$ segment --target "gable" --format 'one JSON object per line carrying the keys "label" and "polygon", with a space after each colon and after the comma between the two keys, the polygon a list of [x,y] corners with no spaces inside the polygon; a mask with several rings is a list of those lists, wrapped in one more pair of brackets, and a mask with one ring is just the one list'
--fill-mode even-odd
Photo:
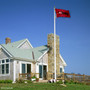
{"label": "gable", "polygon": [[22,49],[31,49],[32,48],[28,43],[26,40],[19,48]]}
{"label": "gable", "polygon": [[63,66],[67,66],[66,62],[65,61],[61,55],[59,53],[60,59],[60,65]]}
{"label": "gable", "polygon": [[48,64],[48,53],[44,53],[46,54],[42,56],[44,57],[40,58],[39,62],[42,63],[43,61],[44,64]]}
{"label": "gable", "polygon": [[29,41],[28,40],[27,38],[25,41],[20,44],[17,48],[24,49],[32,49],[33,48]]}
{"label": "gable", "polygon": [[0,49],[0,59],[7,58],[10,56],[2,49]]}

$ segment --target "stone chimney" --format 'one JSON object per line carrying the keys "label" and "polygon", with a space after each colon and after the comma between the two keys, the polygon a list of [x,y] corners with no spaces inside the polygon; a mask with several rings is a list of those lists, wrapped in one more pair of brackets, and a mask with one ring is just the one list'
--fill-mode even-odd
{"label": "stone chimney", "polygon": [[5,40],[5,42],[6,44],[11,43],[11,40],[8,36]]}
{"label": "stone chimney", "polygon": [[[50,48],[50,49],[48,53],[48,72],[50,73],[54,73],[54,34],[48,34],[48,38],[47,42],[48,40],[47,44]],[[59,73],[60,73],[60,60],[59,53],[60,55],[59,46],[59,37],[60,36],[56,35],[56,72]]]}

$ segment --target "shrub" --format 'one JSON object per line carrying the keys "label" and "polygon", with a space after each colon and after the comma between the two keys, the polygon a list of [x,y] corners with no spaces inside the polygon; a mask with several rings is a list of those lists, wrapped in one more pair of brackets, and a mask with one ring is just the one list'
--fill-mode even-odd
{"label": "shrub", "polygon": [[33,75],[32,79],[36,79],[35,75],[34,77]]}
{"label": "shrub", "polygon": [[33,82],[29,80],[25,81],[28,83],[32,83]]}
{"label": "shrub", "polygon": [[0,80],[0,83],[12,83],[12,80]]}
{"label": "shrub", "polygon": [[71,84],[75,84],[76,83],[72,80],[71,79],[69,83]]}
{"label": "shrub", "polygon": [[58,84],[63,84],[62,80],[57,81],[59,82],[55,82]]}
{"label": "shrub", "polygon": [[24,83],[24,80],[22,79],[16,79],[16,83]]}
{"label": "shrub", "polygon": [[70,81],[66,80],[65,81],[64,83],[66,84],[69,84]]}

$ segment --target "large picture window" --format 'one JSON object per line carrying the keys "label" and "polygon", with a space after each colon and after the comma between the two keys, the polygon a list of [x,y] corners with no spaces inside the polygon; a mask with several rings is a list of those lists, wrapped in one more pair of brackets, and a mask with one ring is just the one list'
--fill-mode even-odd
{"label": "large picture window", "polygon": [[0,60],[0,74],[5,75],[5,74],[9,74],[10,64],[10,60],[8,59],[3,59],[5,60]]}

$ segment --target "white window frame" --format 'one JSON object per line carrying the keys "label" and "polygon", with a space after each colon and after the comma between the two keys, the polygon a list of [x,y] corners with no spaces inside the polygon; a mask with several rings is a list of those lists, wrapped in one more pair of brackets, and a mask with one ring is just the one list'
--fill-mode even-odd
{"label": "white window frame", "polygon": [[32,71],[32,63],[31,62],[23,61],[18,62],[20,63],[20,73],[22,73],[22,64],[25,64],[25,73],[27,73],[27,64],[31,64],[31,73]]}
{"label": "white window frame", "polygon": [[[39,65],[44,66],[44,65],[47,66],[47,73],[48,71],[48,64],[44,63],[42,65],[41,61],[39,64],[38,62],[38,74],[39,72]],[[38,78],[41,80],[43,80],[43,76],[42,78]]]}
{"label": "white window frame", "polygon": [[60,66],[61,69],[62,67],[62,72],[64,72],[64,66]]}
{"label": "white window frame", "polygon": [[[5,68],[5,73],[3,74],[2,75],[2,70],[1,68],[1,72],[0,76],[6,76],[10,75],[10,63],[10,59],[8,58],[2,58],[4,59],[0,59],[1,62],[0,65],[4,65],[9,64],[9,73],[7,74],[6,75],[6,70]],[[2,60],[5,60],[5,63],[2,63]],[[9,61],[9,62],[6,62],[6,59],[8,59]]]}

